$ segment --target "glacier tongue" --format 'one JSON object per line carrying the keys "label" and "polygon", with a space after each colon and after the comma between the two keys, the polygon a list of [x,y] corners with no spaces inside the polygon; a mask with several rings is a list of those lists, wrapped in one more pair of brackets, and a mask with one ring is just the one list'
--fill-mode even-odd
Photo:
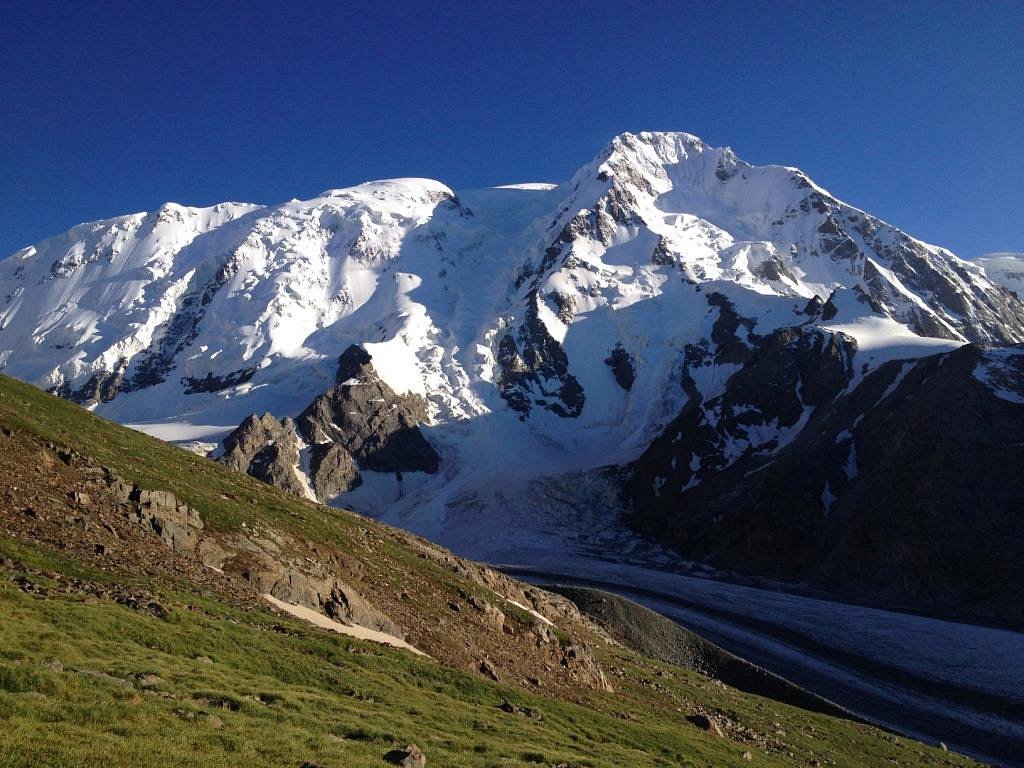
{"label": "glacier tongue", "polygon": [[[855,340],[854,382],[888,360],[933,354],[969,342],[1004,344],[1024,341],[1024,306],[977,267],[837,200],[795,168],[748,165],[728,149],[710,147],[687,133],[643,133],[618,136],[564,185],[526,184],[458,192],[426,178],[376,181],[274,206],[225,204],[201,210],[176,206],[80,226],[0,261],[0,369],[88,405],[98,413],[163,437],[218,442],[252,413],[295,417],[334,383],[337,356],[354,343],[369,352],[376,373],[396,394],[422,397],[430,423],[422,430],[442,458],[437,475],[363,473],[364,484],[339,501],[467,547],[494,531],[491,521],[518,504],[523,537],[559,496],[564,479],[594,470],[631,461],[644,452],[693,397],[714,401],[759,342],[782,329],[807,326]],[[756,436],[757,445],[781,444],[805,423],[810,411],[794,424],[766,421]],[[555,536],[563,514],[544,517]],[[707,363],[685,368],[695,354]]]}

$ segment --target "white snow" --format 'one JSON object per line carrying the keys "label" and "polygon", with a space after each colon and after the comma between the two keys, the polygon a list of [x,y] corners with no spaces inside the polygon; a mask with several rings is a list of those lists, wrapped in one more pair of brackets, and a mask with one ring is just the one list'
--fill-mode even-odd
{"label": "white snow", "polygon": [[[0,370],[43,387],[82,386],[95,374],[123,367],[129,380],[149,361],[165,379],[95,406],[96,412],[168,441],[216,443],[252,412],[294,417],[335,382],[338,356],[352,343],[365,346],[379,375],[396,391],[424,397],[431,419],[424,433],[443,458],[437,475],[363,473],[363,485],[335,502],[407,527],[477,558],[531,564],[557,563],[580,573],[625,574],[636,583],[659,582],[649,569],[625,572],[630,561],[672,562],[675,555],[650,549],[621,528],[617,496],[592,470],[635,459],[685,404],[681,367],[688,348],[706,348],[706,363],[689,371],[705,403],[722,393],[737,364],[716,364],[712,329],[722,313],[707,302],[711,293],[723,294],[754,327],[736,329],[741,339],[804,322],[857,340],[854,387],[879,364],[950,351],[964,343],[960,329],[974,321],[915,285],[912,275],[851,227],[843,252],[821,233],[825,218],[810,196],[828,194],[794,167],[746,165],[728,148],[713,148],[687,133],[622,134],[564,184],[529,183],[455,192],[439,181],[412,178],[375,181],[273,206],[229,203],[204,209],[175,206],[82,225],[0,260]],[[561,346],[586,399],[579,418],[562,418],[536,404],[526,420],[510,410],[499,392],[498,346],[505,334],[519,332],[535,299],[542,324]],[[997,255],[971,263],[916,240],[844,203],[828,198],[829,215],[865,221],[885,246],[914,242],[973,312],[994,283],[1024,289],[1021,256]],[[864,615],[840,610],[832,633],[830,611],[806,610],[800,629],[839,643],[862,641],[896,663],[914,665],[929,636],[895,619],[892,649],[857,623]],[[795,427],[760,424],[728,449],[733,457],[750,445],[782,445],[796,437],[813,413],[808,407]],[[1017,370],[1002,353],[988,353],[974,374],[1003,398],[1020,401],[1005,383]],[[791,624],[804,603],[758,596],[739,605]],[[1002,687],[997,652],[953,629],[945,651],[965,636],[981,656],[985,686]],[[219,391],[187,394],[183,381],[250,371],[251,380]],[[629,354],[636,375],[630,391],[618,386],[605,359],[617,344]],[[828,321],[802,313],[812,296],[833,301],[838,313]],[[942,326],[954,340],[923,337],[911,328]],[[845,472],[854,478],[858,462],[851,437]],[[627,202],[617,218],[608,192]],[[831,508],[834,492],[825,486],[821,506]],[[727,603],[743,593],[711,590]],[[576,234],[569,245],[558,242],[567,227]],[[912,368],[906,362],[886,396]],[[999,648],[1017,647],[1000,635]]]}
{"label": "white snow", "polygon": [[262,594],[263,599],[278,609],[321,628],[362,640],[374,642],[410,651],[415,655],[427,657],[426,654],[400,638],[383,632],[356,625],[343,624],[313,610],[293,603],[282,601],[269,594]]}
{"label": "white snow", "polygon": [[[398,392],[424,397],[431,421],[426,435],[442,456],[442,470],[436,476],[393,478],[364,472],[364,487],[336,501],[428,533],[451,537],[472,499],[485,536],[510,498],[532,497],[534,480],[633,460],[683,407],[682,362],[687,346],[706,344],[709,363],[689,371],[705,402],[721,394],[738,365],[715,364],[711,331],[721,312],[708,304],[708,294],[722,293],[755,327],[738,329],[741,338],[810,320],[800,313],[811,296],[832,297],[839,314],[819,326],[857,340],[856,379],[884,362],[947,351],[963,342],[921,337],[910,330],[907,312],[932,313],[931,297],[914,295],[884,256],[872,252],[869,259],[893,304],[889,314],[877,313],[854,293],[862,289],[865,258],[834,258],[822,253],[821,216],[805,205],[808,193],[827,194],[793,167],[748,167],[728,149],[713,148],[687,133],[620,135],[566,184],[529,183],[455,192],[439,181],[411,178],[375,181],[265,208],[233,203],[200,210],[174,206],[76,227],[0,262],[0,369],[44,387],[84,385],[94,373],[125,366],[128,379],[162,350],[170,361],[162,382],[95,406],[96,413],[181,444],[217,442],[252,412],[294,417],[334,382],[338,357],[351,343],[365,346],[380,377]],[[562,347],[586,398],[580,417],[566,420],[537,405],[525,421],[509,410],[498,389],[497,347],[505,333],[520,329],[533,300],[542,324]],[[796,437],[812,413],[808,407],[795,427],[761,424],[729,449],[736,456],[749,445],[782,445]],[[184,380],[228,376],[253,368],[251,380],[216,392],[185,394]],[[618,343],[630,356],[636,378],[629,392],[618,386],[605,360]],[[614,221],[604,200],[612,187],[628,192],[631,219]],[[548,249],[579,213],[586,225],[551,261]],[[903,235],[874,220],[886,243]],[[970,267],[979,286],[990,285],[981,269]],[[955,258],[923,244],[938,262]],[[834,200],[843,215],[867,215]]]}
{"label": "white snow", "polygon": [[1001,253],[993,253],[974,259],[973,263],[983,268],[988,278],[994,282],[1016,292],[1018,296],[1024,296],[1024,253],[1016,253],[1005,252]]}
{"label": "white snow", "polygon": [[[721,313],[707,303],[709,293],[722,293],[755,327],[737,329],[741,336],[810,321],[800,313],[810,297],[832,297],[839,314],[819,326],[857,339],[856,376],[885,362],[947,351],[963,342],[921,337],[910,330],[909,312],[935,314],[932,297],[912,293],[893,265],[855,234],[863,258],[833,258],[822,252],[821,215],[806,205],[808,194],[828,194],[793,167],[746,165],[729,149],[711,147],[687,133],[621,135],[565,184],[529,183],[455,192],[439,181],[413,178],[379,180],[265,208],[235,203],[197,210],[169,204],[157,211],[82,225],[0,261],[0,369],[44,387],[84,385],[94,373],[125,367],[129,381],[145,362],[168,360],[162,384],[120,394],[94,411],[179,444],[216,442],[252,412],[294,417],[334,382],[338,357],[351,343],[365,346],[380,377],[398,392],[424,397],[431,420],[426,435],[442,455],[442,471],[433,477],[372,478],[343,502],[429,532],[451,531],[449,516],[469,497],[479,497],[483,517],[502,514],[502,501],[486,490],[500,481],[509,496],[525,493],[535,479],[629,461],[641,453],[686,403],[680,380],[686,347],[707,345],[711,363],[689,370],[705,402],[719,395],[739,365],[716,365],[710,334]],[[497,347],[505,333],[519,330],[533,300],[542,324],[563,349],[586,398],[580,417],[566,420],[537,405],[525,421],[509,410],[498,389]],[[759,425],[729,449],[737,456],[747,445],[783,445],[797,436],[812,412],[807,408],[797,426]],[[215,392],[185,394],[185,380],[238,374],[255,368],[250,380]],[[869,260],[892,309],[879,314],[857,296]],[[629,354],[636,376],[629,392],[618,386],[605,360],[617,343]],[[585,226],[552,260],[549,248],[579,213]],[[628,218],[614,220],[605,197],[613,187],[627,195]],[[903,235],[873,219],[885,243]],[[969,265],[969,278],[991,288],[982,270]],[[842,215],[867,216],[855,208],[831,201]],[[923,243],[937,263],[955,257]]]}
{"label": "white snow", "polygon": [[522,183],[496,186],[495,189],[507,189],[531,191],[548,191],[557,187],[557,184],[542,182],[526,182]]}
{"label": "white snow", "polygon": [[974,371],[973,376],[986,385],[998,397],[1014,404],[1024,404],[1024,396],[1020,393],[1024,391],[1024,349],[1014,348],[986,350],[983,358]]}

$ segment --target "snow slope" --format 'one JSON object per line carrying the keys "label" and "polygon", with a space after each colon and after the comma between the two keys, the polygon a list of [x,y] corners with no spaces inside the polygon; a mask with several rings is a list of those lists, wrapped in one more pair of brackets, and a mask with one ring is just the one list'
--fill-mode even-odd
{"label": "snow slope", "polygon": [[973,263],[985,270],[987,276],[994,282],[1020,295],[1024,292],[1024,254],[1018,253],[1002,252],[1004,253],[993,253],[974,259]]}

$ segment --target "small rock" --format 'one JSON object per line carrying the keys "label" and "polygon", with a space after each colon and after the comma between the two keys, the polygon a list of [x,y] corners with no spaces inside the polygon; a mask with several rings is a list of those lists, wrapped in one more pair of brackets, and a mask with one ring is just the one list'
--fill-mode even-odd
{"label": "small rock", "polygon": [[749,762],[752,761],[753,757],[752,752],[748,750],[749,751],[745,751],[742,755],[742,759]]}
{"label": "small rock", "polygon": [[196,662],[206,664],[212,664],[213,660],[207,656],[199,656],[194,659]]}
{"label": "small rock", "polygon": [[141,674],[136,676],[136,683],[139,688],[148,689],[158,686],[164,683],[165,681],[157,675],[151,674]]}
{"label": "small rock", "polygon": [[697,713],[686,717],[689,722],[701,729],[718,736],[724,736],[722,729],[714,719],[704,714]]}
{"label": "small rock", "polygon": [[56,657],[44,663],[44,666],[55,672],[59,673],[63,671],[64,667],[60,659]]}
{"label": "small rock", "polygon": [[403,749],[396,749],[389,752],[384,755],[384,760],[391,764],[400,766],[403,768],[423,768],[426,764],[426,757],[416,744],[411,744]]}
{"label": "small rock", "polygon": [[102,544],[95,544],[95,553],[99,555],[106,555],[109,553],[109,549],[106,545]]}
{"label": "small rock", "polygon": [[219,729],[223,727],[223,723],[222,719],[218,716],[213,714],[209,714],[207,718],[209,725],[215,729]]}
{"label": "small rock", "polygon": [[480,661],[478,669],[480,673],[490,678],[495,681],[499,681],[498,673],[495,667],[486,659]]}
{"label": "small rock", "polygon": [[939,747],[942,751],[947,752],[949,751],[948,747],[945,743],[940,741],[939,743]]}
{"label": "small rock", "polygon": [[512,714],[524,716],[537,721],[542,720],[542,715],[538,710],[528,707],[520,707],[509,702],[504,699],[497,707],[503,711]]}

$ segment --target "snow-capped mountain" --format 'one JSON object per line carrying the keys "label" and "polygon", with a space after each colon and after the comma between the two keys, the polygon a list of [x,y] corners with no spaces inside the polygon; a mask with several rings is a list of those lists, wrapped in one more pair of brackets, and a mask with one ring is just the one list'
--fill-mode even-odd
{"label": "snow-capped mountain", "polygon": [[983,268],[991,280],[1014,292],[1018,297],[1024,294],[1024,254],[1018,253],[1003,252],[987,254],[974,260],[975,264]]}
{"label": "snow-capped mountain", "polygon": [[[482,558],[527,558],[525,547],[557,546],[571,530],[617,529],[622,494],[601,468],[615,465],[646,483],[646,494],[681,494],[750,456],[770,457],[796,440],[819,414],[890,361],[948,352],[968,343],[992,346],[1024,343],[1024,305],[980,264],[964,261],[836,199],[794,167],[747,165],[733,153],[681,132],[619,135],[565,184],[522,184],[456,193],[440,182],[421,179],[376,181],[274,206],[226,204],[203,210],[166,205],[160,211],[82,225],[0,261],[0,368],[165,439],[216,445],[252,414],[263,414],[219,450],[236,465],[322,499],[387,518]],[[636,465],[658,441],[679,445],[646,466]],[[408,462],[401,445],[417,446]]]}

